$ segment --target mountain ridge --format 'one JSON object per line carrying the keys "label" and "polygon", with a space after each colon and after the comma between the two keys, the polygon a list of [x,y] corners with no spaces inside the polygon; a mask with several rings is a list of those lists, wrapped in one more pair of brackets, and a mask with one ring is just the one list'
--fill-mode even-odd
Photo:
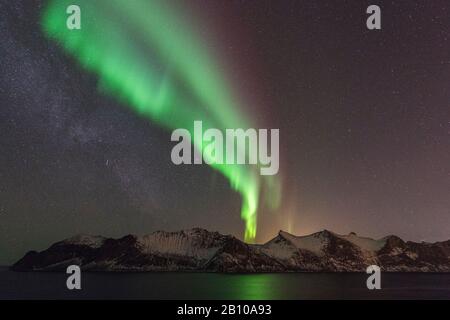
{"label": "mountain ridge", "polygon": [[274,238],[262,244],[247,244],[231,235],[225,235],[199,228],[193,228],[174,232],[158,231],[143,236],[129,235],[116,239],[99,236],[79,235],[54,243],[47,249],[40,252],[30,251],[10,268],[16,271],[63,271],[70,264],[80,265],[83,270],[94,271],[193,271],[234,273],[235,272],[251,273],[256,272],[364,272],[369,265],[378,265],[383,271],[394,272],[450,272],[450,240],[432,243],[405,241],[395,235],[391,235],[378,239],[358,236],[355,232],[344,235],[325,230],[302,236],[297,236],[281,230]]}

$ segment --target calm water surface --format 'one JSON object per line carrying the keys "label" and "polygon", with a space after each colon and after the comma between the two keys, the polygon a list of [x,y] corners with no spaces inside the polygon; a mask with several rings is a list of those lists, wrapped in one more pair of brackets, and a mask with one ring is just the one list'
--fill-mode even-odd
{"label": "calm water surface", "polygon": [[38,273],[26,272],[22,273],[14,272],[3,269],[0,273],[0,299],[450,299],[450,274],[419,274],[415,273],[405,274],[382,274],[382,290],[370,291],[366,288],[366,274],[299,273],[287,274],[242,274],[234,275],[199,273],[82,273],[82,291],[67,291],[65,284],[67,275],[63,273]]}

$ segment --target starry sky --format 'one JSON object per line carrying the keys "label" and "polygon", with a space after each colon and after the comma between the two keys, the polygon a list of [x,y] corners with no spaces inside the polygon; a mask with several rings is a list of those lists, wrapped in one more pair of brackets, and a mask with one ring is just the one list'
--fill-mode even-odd
{"label": "starry sky", "polygon": [[[219,53],[233,86],[250,101],[246,111],[262,128],[280,128],[280,179],[282,183],[281,204],[275,212],[262,207],[258,214],[257,242],[267,241],[282,229],[299,235],[327,229],[340,233],[354,232],[376,238],[391,234],[413,241],[434,241],[450,239],[450,3],[445,0],[404,2],[394,1],[278,1],[190,0],[182,3],[176,1],[211,48]],[[170,132],[137,115],[111,96],[97,91],[97,76],[84,70],[54,42],[45,37],[39,24],[44,1],[0,1],[0,222],[0,264],[11,264],[30,249],[42,250],[54,242],[79,233],[118,237],[128,234],[144,234],[159,230],[175,230],[198,227],[242,237],[245,223],[239,218],[242,198],[231,189],[225,177],[207,166],[175,166],[170,159],[171,147]],[[382,30],[366,30],[366,7],[371,4],[380,5],[382,12]]]}

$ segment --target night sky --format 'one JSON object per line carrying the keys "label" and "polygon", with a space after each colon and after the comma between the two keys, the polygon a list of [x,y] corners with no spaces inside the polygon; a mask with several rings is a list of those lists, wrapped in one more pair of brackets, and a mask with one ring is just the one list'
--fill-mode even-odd
{"label": "night sky", "polygon": [[[262,208],[258,214],[258,242],[268,241],[281,229],[300,235],[326,229],[341,233],[353,232],[376,238],[394,233],[407,240],[434,241],[450,239],[450,3],[446,0],[420,1],[266,1],[197,0],[175,3],[181,7],[214,51],[219,52],[232,85],[253,104],[246,106],[246,113],[263,128],[280,128],[280,178],[282,182],[281,206],[274,212]],[[11,264],[30,249],[42,250],[55,241],[80,233],[118,237],[128,234],[146,234],[158,230],[170,231],[198,227],[242,237],[244,225],[240,217],[241,199],[221,174],[207,166],[175,166],[170,159],[171,147],[170,132],[137,115],[111,96],[98,92],[96,76],[85,71],[55,43],[45,38],[39,24],[42,1],[0,1],[0,264]],[[382,12],[382,30],[370,31],[366,28],[366,7],[371,4],[380,5]]]}

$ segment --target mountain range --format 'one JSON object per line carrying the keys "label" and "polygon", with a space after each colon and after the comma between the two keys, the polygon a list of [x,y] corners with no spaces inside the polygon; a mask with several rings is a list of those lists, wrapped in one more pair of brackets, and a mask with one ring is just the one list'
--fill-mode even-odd
{"label": "mountain range", "polygon": [[128,235],[118,239],[107,238],[99,236],[80,235],[58,242],[41,252],[31,251],[13,265],[11,270],[20,271],[65,271],[68,265],[79,265],[83,270],[94,271],[190,271],[235,273],[274,272],[364,272],[369,265],[378,265],[382,271],[393,272],[450,272],[450,240],[432,243],[404,241],[398,237],[392,235],[377,240],[359,236],[354,233],[342,235],[326,230],[304,236],[296,236],[281,230],[276,237],[264,244],[247,244],[232,236],[197,228],[174,232],[159,231],[143,236]]}

